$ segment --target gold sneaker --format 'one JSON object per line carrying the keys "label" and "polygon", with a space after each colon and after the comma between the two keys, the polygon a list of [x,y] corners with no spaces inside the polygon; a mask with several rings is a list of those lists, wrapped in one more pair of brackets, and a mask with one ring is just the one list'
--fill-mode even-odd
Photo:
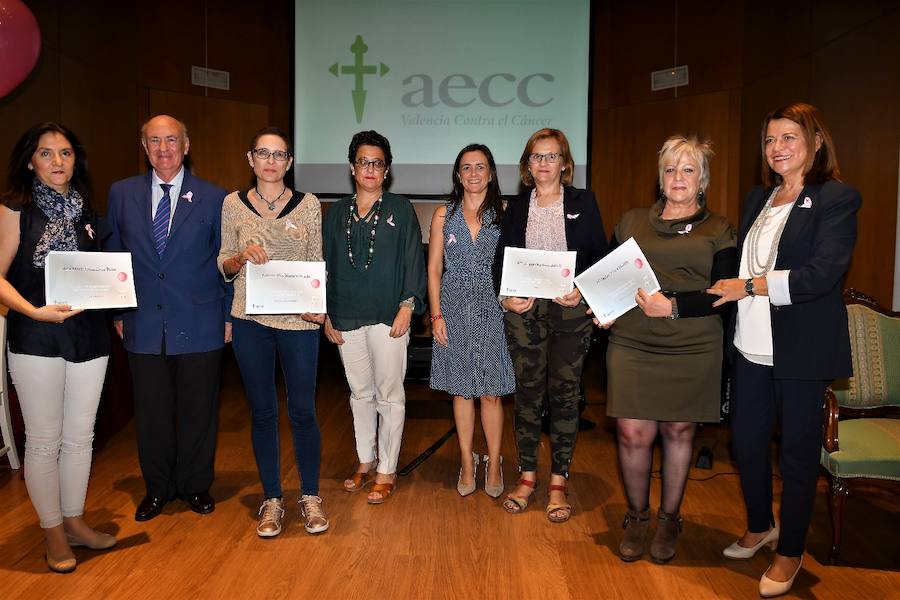
{"label": "gold sneaker", "polygon": [[282,529],[282,521],[285,512],[283,506],[283,500],[279,498],[269,498],[264,501],[259,510],[259,523],[257,527],[257,534],[261,537],[274,537],[281,533]]}
{"label": "gold sneaker", "polygon": [[304,527],[308,533],[313,534],[324,532],[329,528],[330,523],[322,507],[322,499],[318,496],[306,495],[302,495],[299,502],[300,506],[300,514],[301,518],[304,522]]}

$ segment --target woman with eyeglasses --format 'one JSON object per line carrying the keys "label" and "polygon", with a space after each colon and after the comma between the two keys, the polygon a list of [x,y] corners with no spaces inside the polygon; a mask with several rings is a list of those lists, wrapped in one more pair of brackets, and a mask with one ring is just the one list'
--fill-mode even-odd
{"label": "woman with eyeglasses", "polygon": [[246,158],[254,173],[255,185],[249,190],[233,192],[225,198],[222,211],[222,245],[217,263],[226,280],[234,282],[233,321],[233,349],[243,380],[251,415],[251,434],[255,456],[264,494],[256,530],[259,537],[273,537],[280,533],[285,512],[281,483],[279,435],[279,413],[275,377],[277,351],[287,389],[287,407],[292,430],[295,456],[301,482],[300,515],[306,531],[311,534],[325,532],[330,526],[319,495],[319,479],[321,438],[315,410],[315,390],[319,345],[319,316],[310,314],[249,315],[245,313],[247,263],[264,264],[270,260],[322,261],[320,201],[312,194],[288,189],[284,179],[293,162],[290,139],[287,133],[275,126],[259,130],[252,140]]}
{"label": "woman with eyeglasses", "polygon": [[404,386],[411,317],[424,311],[425,271],[421,232],[415,211],[407,198],[384,191],[392,158],[389,140],[374,131],[363,131],[354,135],[349,145],[348,160],[355,187],[355,193],[334,203],[326,213],[323,224],[323,245],[327,271],[327,316],[324,323],[326,337],[338,347],[351,393],[350,400],[359,466],[343,485],[347,492],[356,492],[375,482],[367,498],[369,504],[382,504],[393,492],[405,416],[405,395]]}
{"label": "woman with eyeglasses", "polygon": [[[517,381],[514,415],[520,475],[517,485],[502,504],[506,511],[515,514],[525,511],[537,484],[537,463],[541,432],[541,412],[544,398],[548,396],[550,412],[551,469],[547,518],[556,524],[570,519],[572,508],[567,499],[567,481],[578,428],[580,387],[583,364],[590,345],[593,326],[581,304],[581,295],[577,289],[553,300],[529,298],[500,297],[505,312],[505,331]],[[510,247],[557,251],[577,251],[576,275],[603,257],[607,250],[607,241],[596,199],[590,191],[571,187],[574,164],[565,134],[555,129],[541,129],[531,136],[520,158],[519,169],[522,182],[530,188],[509,204],[503,218],[493,268],[495,290],[499,294],[505,248]]]}

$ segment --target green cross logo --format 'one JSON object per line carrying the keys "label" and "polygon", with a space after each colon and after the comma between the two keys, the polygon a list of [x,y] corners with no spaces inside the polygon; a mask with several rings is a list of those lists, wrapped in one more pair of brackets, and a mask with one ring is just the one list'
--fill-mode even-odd
{"label": "green cross logo", "polygon": [[336,62],[329,68],[329,72],[338,78],[340,74],[347,74],[354,75],[355,81],[352,97],[357,123],[361,123],[363,115],[367,92],[364,87],[364,76],[378,74],[381,78],[389,71],[389,67],[383,63],[379,63],[378,68],[374,65],[365,65],[363,56],[369,49],[360,35],[356,35],[354,43],[349,47],[355,59],[353,65],[340,65]]}

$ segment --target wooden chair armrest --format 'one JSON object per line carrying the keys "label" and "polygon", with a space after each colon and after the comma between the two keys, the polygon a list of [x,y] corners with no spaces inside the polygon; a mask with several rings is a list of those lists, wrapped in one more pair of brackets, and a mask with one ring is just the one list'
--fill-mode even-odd
{"label": "wooden chair armrest", "polygon": [[839,408],[837,399],[830,387],[827,387],[825,394],[824,419],[825,417],[824,437],[823,444],[825,449],[829,454],[839,450],[838,431],[838,426]]}

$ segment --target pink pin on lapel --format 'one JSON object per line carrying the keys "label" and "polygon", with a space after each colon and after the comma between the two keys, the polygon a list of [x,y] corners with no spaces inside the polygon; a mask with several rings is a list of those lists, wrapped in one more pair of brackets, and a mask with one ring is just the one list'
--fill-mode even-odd
{"label": "pink pin on lapel", "polygon": [[799,206],[800,208],[807,209],[812,208],[812,202],[811,198],[807,196],[808,197],[804,197],[804,198]]}
{"label": "pink pin on lapel", "polygon": [[181,196],[181,198],[186,199],[191,204],[193,195],[192,191],[187,192]]}
{"label": "pink pin on lapel", "polygon": [[453,244],[457,242],[456,235],[451,233],[448,237],[448,240],[447,245]]}
{"label": "pink pin on lapel", "polygon": [[85,224],[85,229],[90,239],[94,239],[95,235],[94,231],[92,228],[91,224]]}

